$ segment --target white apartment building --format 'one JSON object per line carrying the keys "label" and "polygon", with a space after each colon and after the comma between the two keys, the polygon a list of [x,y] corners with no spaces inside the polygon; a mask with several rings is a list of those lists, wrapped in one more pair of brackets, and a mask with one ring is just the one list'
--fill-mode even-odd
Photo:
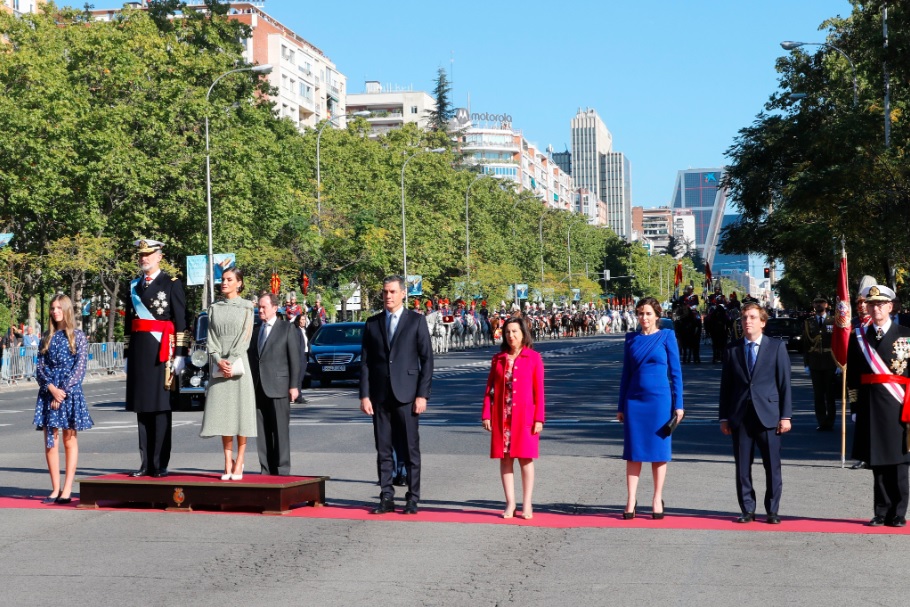
{"label": "white apartment building", "polygon": [[[696,247],[696,228],[695,217],[691,210],[684,209],[678,209],[673,211],[673,234],[679,243],[687,247]],[[680,249],[680,257],[688,251]]]}
{"label": "white apartment building", "polygon": [[422,129],[427,129],[429,122],[428,113],[436,108],[435,99],[425,92],[389,85],[383,86],[377,81],[366,81],[364,93],[348,93],[346,100],[347,113],[352,114],[357,112],[368,111],[371,115],[365,119],[371,124],[371,138],[402,127],[405,123],[415,123]]}
{"label": "white apartment building", "polygon": [[576,206],[574,183],[571,176],[564,172],[553,160],[550,154],[524,138],[522,132],[511,128],[511,123],[506,121],[496,124],[483,120],[483,126],[473,126],[466,110],[461,109],[456,126],[464,132],[461,149],[467,164],[481,165],[484,173],[515,183],[517,191],[529,191],[551,208],[573,211]]}
{"label": "white apartment building", "polygon": [[632,222],[631,164],[628,158],[621,152],[611,152],[600,156],[600,199],[606,204],[607,225],[620,237],[628,241],[632,241]]}
{"label": "white apartment building", "polygon": [[33,13],[37,12],[38,6],[44,2],[44,0],[0,0],[0,10],[18,15],[20,14]]}
{"label": "white apartment building", "polygon": [[[267,77],[271,86],[278,90],[274,99],[276,111],[280,117],[290,119],[299,129],[315,126],[323,120],[344,115],[346,111],[346,78],[322,51],[263,11],[264,2],[231,2],[228,12],[228,17],[249,25],[253,35],[242,42],[245,48],[244,59],[251,64],[269,64],[274,68]],[[111,20],[123,9],[94,9],[90,11],[97,20]],[[147,1],[125,3],[129,8],[147,8]],[[186,10],[206,10],[204,5],[190,3]],[[337,120],[333,125],[343,126],[343,120]]]}

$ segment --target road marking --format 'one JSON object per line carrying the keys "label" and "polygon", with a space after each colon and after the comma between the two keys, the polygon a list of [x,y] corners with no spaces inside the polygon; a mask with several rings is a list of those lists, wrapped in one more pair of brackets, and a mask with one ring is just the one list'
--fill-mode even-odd
{"label": "road marking", "polygon": [[12,414],[19,413],[24,413],[28,411],[20,410],[0,410],[0,413],[14,413]]}

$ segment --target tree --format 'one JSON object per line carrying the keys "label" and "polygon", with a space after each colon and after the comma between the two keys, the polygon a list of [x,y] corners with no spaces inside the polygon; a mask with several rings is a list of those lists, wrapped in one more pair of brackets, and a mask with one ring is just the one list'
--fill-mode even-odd
{"label": "tree", "polygon": [[433,96],[435,100],[435,108],[427,111],[427,116],[429,120],[429,126],[433,131],[442,132],[447,132],[449,128],[449,123],[455,115],[455,110],[451,103],[449,96],[451,92],[452,88],[446,72],[441,66],[438,70],[433,92]]}

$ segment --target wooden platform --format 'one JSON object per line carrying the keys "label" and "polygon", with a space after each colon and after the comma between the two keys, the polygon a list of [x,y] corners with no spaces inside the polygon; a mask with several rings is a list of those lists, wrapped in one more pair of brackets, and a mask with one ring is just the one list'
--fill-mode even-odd
{"label": "wooden platform", "polygon": [[169,511],[191,512],[194,507],[224,509],[247,509],[259,511],[263,514],[285,514],[298,505],[322,506],[325,502],[325,482],[330,477],[322,476],[266,476],[246,473],[241,481],[221,481],[218,474],[172,474],[165,478],[138,477],[134,479],[126,474],[113,474],[78,480],[80,487],[80,499],[79,508],[98,508],[102,501],[107,505],[143,503],[162,506]]}

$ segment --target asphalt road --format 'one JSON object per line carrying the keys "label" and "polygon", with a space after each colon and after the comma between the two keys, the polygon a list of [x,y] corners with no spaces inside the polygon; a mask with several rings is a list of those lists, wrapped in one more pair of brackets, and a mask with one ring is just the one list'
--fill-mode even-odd
{"label": "asphalt road", "polygon": [[[356,521],[206,514],[7,509],[0,511],[0,571],[5,605],[40,605],[61,601],[76,605],[368,604],[441,605],[632,605],[903,604],[907,593],[908,538],[903,536],[698,530],[548,528],[450,523],[401,523],[392,514],[380,520]],[[621,426],[614,421],[622,354],[622,336],[547,341],[538,344],[546,365],[547,417],[537,468],[535,512],[620,512],[625,500]],[[489,438],[480,425],[481,398],[492,349],[438,356],[430,409],[422,419],[423,483],[422,507],[501,509],[502,497],[497,464],[488,458]],[[308,391],[308,405],[295,405],[292,414],[293,474],[328,474],[327,501],[343,505],[373,504],[378,496],[371,424],[359,411],[354,384]],[[780,515],[811,518],[868,519],[871,515],[871,473],[840,468],[840,432],[816,433],[808,378],[797,355],[793,357],[794,429],[784,440],[784,492]],[[667,514],[736,515],[737,507],[730,440],[720,434],[716,418],[719,366],[705,365],[684,367],[686,419],[674,435],[674,455],[665,489]],[[0,496],[43,495],[49,490],[40,435],[31,426],[36,389],[0,389]],[[96,428],[80,434],[80,476],[130,470],[137,466],[135,416],[123,409],[124,380],[91,380],[84,385]],[[222,466],[219,441],[198,439],[201,412],[176,412],[171,470],[216,472]],[[638,496],[646,514],[651,494],[650,472],[644,471]]]}

